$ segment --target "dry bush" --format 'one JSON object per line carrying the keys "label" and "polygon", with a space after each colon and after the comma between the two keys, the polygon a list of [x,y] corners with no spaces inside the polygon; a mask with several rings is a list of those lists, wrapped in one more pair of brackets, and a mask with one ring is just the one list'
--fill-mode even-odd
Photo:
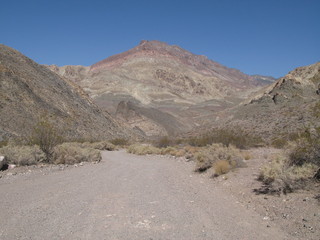
{"label": "dry bush", "polygon": [[43,152],[45,153],[47,162],[50,162],[52,157],[54,147],[59,144],[63,142],[64,140],[62,133],[62,131],[60,131],[55,127],[51,124],[47,118],[42,118],[35,126],[32,131],[31,135],[27,138],[27,143],[30,145],[38,145]]}
{"label": "dry bush", "polygon": [[161,155],[174,155],[178,150],[176,148],[172,147],[165,147],[167,148],[163,148],[159,149]]}
{"label": "dry bush", "polygon": [[130,153],[138,155],[156,154],[160,154],[161,153],[160,149],[150,145],[144,144],[133,144],[128,147],[127,152]]}
{"label": "dry bush", "polygon": [[130,143],[129,142],[127,139],[123,138],[118,138],[110,140],[110,144],[111,143],[116,146],[126,146]]}
{"label": "dry bush", "polygon": [[56,164],[73,164],[83,162],[99,162],[101,159],[101,154],[99,150],[91,148],[84,148],[79,146],[79,144],[75,143],[64,143],[59,145],[58,145],[54,148],[53,157],[53,162]]}
{"label": "dry bush", "polygon": [[198,152],[194,155],[194,157],[196,161],[196,171],[201,172],[205,171],[210,168],[211,168],[214,161],[214,157],[210,155],[209,151],[204,149],[202,151]]}
{"label": "dry bush", "polygon": [[196,171],[202,172],[212,167],[214,163],[220,160],[224,160],[228,162],[232,169],[233,168],[240,167],[244,167],[245,165],[240,150],[239,150],[233,146],[226,147],[221,144],[213,144],[209,146],[204,148],[199,149],[199,150],[200,151],[195,154],[196,166]]}
{"label": "dry bush", "polygon": [[27,165],[33,165],[42,162],[46,161],[46,157],[42,150],[37,146],[14,146],[10,145],[2,148],[0,148],[0,155],[4,155],[9,163],[11,164],[15,164],[20,166]]}
{"label": "dry bush", "polygon": [[297,141],[295,145],[291,150],[290,154],[289,155],[289,165],[296,165],[300,166],[306,163],[311,163],[320,166],[320,135],[318,132],[315,136],[311,136],[302,138]]}
{"label": "dry bush", "polygon": [[226,160],[219,160],[213,164],[214,172],[216,176],[220,176],[220,175],[228,173],[230,171],[231,167],[228,161]]}
{"label": "dry bush", "polygon": [[295,165],[290,165],[290,161],[288,157],[284,154],[280,154],[275,156],[273,160],[262,168],[259,176],[259,180],[263,182],[265,185],[262,192],[265,193],[276,193],[285,192],[283,193],[291,192],[295,190],[303,187],[303,183],[313,177],[318,167],[314,164],[310,163],[305,163],[299,166]]}

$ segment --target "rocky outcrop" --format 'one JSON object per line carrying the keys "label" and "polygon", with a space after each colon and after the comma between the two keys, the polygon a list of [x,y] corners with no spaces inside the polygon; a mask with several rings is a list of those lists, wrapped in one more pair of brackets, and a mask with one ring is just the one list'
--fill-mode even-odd
{"label": "rocky outcrop", "polygon": [[224,126],[235,127],[241,127],[257,134],[266,139],[274,139],[279,138],[300,132],[312,126],[320,126],[319,115],[320,117],[320,98],[317,93],[320,80],[320,62],[312,65],[298,68],[292,71],[282,78],[278,80],[273,84],[265,88],[258,94],[237,107],[224,113],[225,119]]}

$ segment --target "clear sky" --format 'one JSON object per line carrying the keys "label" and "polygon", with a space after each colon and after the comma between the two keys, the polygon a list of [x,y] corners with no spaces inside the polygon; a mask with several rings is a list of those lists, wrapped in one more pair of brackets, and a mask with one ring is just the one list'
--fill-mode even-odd
{"label": "clear sky", "polygon": [[259,74],[280,77],[297,67],[312,64],[320,60],[320,0],[314,0],[186,0],[182,1],[172,0],[118,0],[111,1],[85,0],[57,0],[53,1],[39,0],[3,0],[0,6],[0,42],[16,49],[41,64],[74,65],[90,65],[107,57],[127,50],[134,47],[142,40],[157,40],[180,46],[196,54],[205,55],[210,59],[230,67],[236,68],[248,74]]}

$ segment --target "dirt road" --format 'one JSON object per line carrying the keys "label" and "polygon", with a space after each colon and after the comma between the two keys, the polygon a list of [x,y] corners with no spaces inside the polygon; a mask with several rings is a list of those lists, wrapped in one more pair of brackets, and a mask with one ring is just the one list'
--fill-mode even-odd
{"label": "dirt road", "polygon": [[182,240],[211,239],[239,239],[243,240],[270,239],[292,239],[275,226],[268,226],[261,216],[239,204],[223,190],[212,187],[214,183],[209,179],[193,172],[193,163],[166,157],[154,156],[137,156],[128,154],[122,151],[115,152],[103,152],[103,161],[98,164],[87,164],[81,167],[74,167],[59,171],[54,171],[44,175],[40,172],[0,179],[0,239],[95,239],[166,240],[177,239]]}

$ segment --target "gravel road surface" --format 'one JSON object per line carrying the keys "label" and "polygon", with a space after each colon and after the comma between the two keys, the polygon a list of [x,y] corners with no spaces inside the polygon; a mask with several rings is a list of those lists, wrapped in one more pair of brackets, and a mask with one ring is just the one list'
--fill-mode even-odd
{"label": "gravel road surface", "polygon": [[40,239],[65,239],[156,240],[177,239],[181,240],[214,239],[220,240],[225,239],[257,240],[268,239],[293,239],[275,226],[269,226],[263,218],[255,212],[244,207],[225,191],[213,187],[214,181],[193,172],[193,163],[169,157],[153,156],[137,156],[128,154],[123,151],[103,152],[103,161],[98,164],[86,164],[80,167],[69,167],[62,171],[54,171],[46,173],[36,171],[30,174],[9,177],[0,179],[0,239]]}

